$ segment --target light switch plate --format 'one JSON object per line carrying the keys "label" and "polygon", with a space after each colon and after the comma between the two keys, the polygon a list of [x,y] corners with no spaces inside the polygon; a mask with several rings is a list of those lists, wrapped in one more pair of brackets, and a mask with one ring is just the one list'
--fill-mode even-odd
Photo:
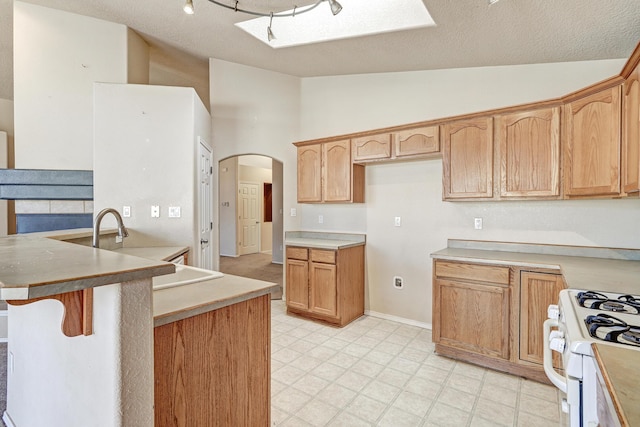
{"label": "light switch plate", "polygon": [[481,230],[483,227],[483,219],[481,218],[474,218],[474,228],[477,230]]}
{"label": "light switch plate", "polygon": [[154,218],[159,218],[160,216],[160,209],[158,205],[152,205],[151,208],[151,217]]}
{"label": "light switch plate", "polygon": [[293,217],[295,217],[297,215],[297,211],[296,208],[291,208],[290,212],[290,216]]}
{"label": "light switch plate", "polygon": [[170,206],[168,209],[168,217],[171,218],[180,218],[181,216],[181,208],[178,206]]}
{"label": "light switch plate", "polygon": [[126,218],[131,217],[131,207],[129,206],[123,206],[122,215],[122,216]]}
{"label": "light switch plate", "polygon": [[401,225],[401,218],[400,216],[396,216],[394,219],[394,224],[396,227],[400,227]]}

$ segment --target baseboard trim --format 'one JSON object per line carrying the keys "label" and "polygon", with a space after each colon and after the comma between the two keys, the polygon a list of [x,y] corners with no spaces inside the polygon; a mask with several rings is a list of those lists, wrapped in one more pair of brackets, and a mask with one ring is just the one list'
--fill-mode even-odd
{"label": "baseboard trim", "polygon": [[6,426],[7,427],[16,427],[6,410],[3,414],[2,419]]}
{"label": "baseboard trim", "polygon": [[410,319],[378,312],[369,310],[365,310],[365,314],[374,317],[392,321],[408,325],[413,326],[419,327],[425,329],[432,330],[432,324],[428,323],[421,322]]}

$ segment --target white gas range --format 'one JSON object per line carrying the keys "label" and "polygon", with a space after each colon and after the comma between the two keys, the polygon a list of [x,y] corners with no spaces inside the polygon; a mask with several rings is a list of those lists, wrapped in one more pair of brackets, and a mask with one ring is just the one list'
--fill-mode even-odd
{"label": "white gas range", "polygon": [[[592,348],[593,343],[616,346],[640,352],[640,296],[625,295],[607,292],[597,292],[568,289],[560,292],[558,305],[551,305],[548,310],[549,318],[544,324],[544,366],[545,372],[554,385],[566,394],[566,398],[563,402],[563,410],[568,413],[568,419],[570,427],[594,427],[599,425],[600,410],[607,405],[606,398],[598,381],[596,364]],[[553,350],[562,353],[562,361],[563,375],[555,370],[552,364]]]}

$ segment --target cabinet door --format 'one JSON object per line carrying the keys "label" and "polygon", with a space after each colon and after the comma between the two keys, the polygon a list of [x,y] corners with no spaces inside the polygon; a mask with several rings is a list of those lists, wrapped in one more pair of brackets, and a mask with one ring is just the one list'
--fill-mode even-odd
{"label": "cabinet door", "polygon": [[309,309],[309,265],[308,261],[304,261],[291,259],[286,259],[286,293],[287,305],[292,308],[307,310]]}
{"label": "cabinet door", "polygon": [[439,126],[429,126],[426,127],[411,129],[394,133],[394,148],[396,157],[411,156],[416,155],[436,153],[440,151],[439,130]]}
{"label": "cabinet door", "polygon": [[[519,359],[543,365],[543,324],[547,317],[547,309],[550,304],[557,304],[559,297],[559,293],[564,287],[562,276],[558,275],[522,271],[520,277],[520,322]],[[559,356],[554,356],[554,364],[560,367],[561,363],[559,354],[555,353]]]}
{"label": "cabinet door", "polygon": [[310,268],[310,284],[311,304],[310,311],[319,314],[335,317],[337,316],[337,294],[336,265],[330,264],[312,262]]}
{"label": "cabinet door", "polygon": [[625,83],[623,89],[624,93],[623,104],[623,144],[622,151],[623,191],[629,194],[633,194],[637,195],[640,190],[640,66],[639,64]]}
{"label": "cabinet door", "polygon": [[322,192],[323,190],[324,201],[328,202],[347,201],[351,201],[351,159],[350,140],[331,142],[323,144],[323,161],[324,175]]}
{"label": "cabinet door", "polygon": [[559,180],[560,176],[560,108],[552,108],[506,115],[497,118],[496,128],[498,141],[497,146],[499,151],[501,184],[500,189],[500,197],[539,197],[560,196]]}
{"label": "cabinet door", "polygon": [[298,147],[297,164],[297,187],[298,202],[320,202],[322,199],[322,182],[321,178],[322,170],[322,163],[321,144],[314,145],[302,146]]}
{"label": "cabinet door", "polygon": [[493,140],[492,117],[450,123],[442,126],[443,148],[443,198],[447,200],[463,198],[491,198],[493,194]]}
{"label": "cabinet door", "polygon": [[564,114],[566,136],[564,152],[564,187],[566,196],[593,196],[616,195],[620,193],[620,140],[621,111],[620,86],[618,86],[575,101],[565,105]]}
{"label": "cabinet door", "polygon": [[381,135],[375,135],[357,138],[352,140],[353,161],[355,162],[367,160],[384,159],[389,159],[391,156],[391,138],[390,134],[385,134]]}
{"label": "cabinet door", "polygon": [[433,326],[433,338],[434,342],[468,351],[503,359],[509,359],[509,298],[509,288],[505,287],[444,280],[434,280],[434,299],[437,309],[434,309]]}

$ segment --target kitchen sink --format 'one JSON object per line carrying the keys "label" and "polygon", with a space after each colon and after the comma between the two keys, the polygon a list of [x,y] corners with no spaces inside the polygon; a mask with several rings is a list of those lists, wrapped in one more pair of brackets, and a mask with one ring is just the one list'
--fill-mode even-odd
{"label": "kitchen sink", "polygon": [[221,272],[203,269],[191,266],[177,264],[175,273],[167,275],[153,277],[153,290],[158,290],[191,284],[200,282],[219,278],[225,276]]}

